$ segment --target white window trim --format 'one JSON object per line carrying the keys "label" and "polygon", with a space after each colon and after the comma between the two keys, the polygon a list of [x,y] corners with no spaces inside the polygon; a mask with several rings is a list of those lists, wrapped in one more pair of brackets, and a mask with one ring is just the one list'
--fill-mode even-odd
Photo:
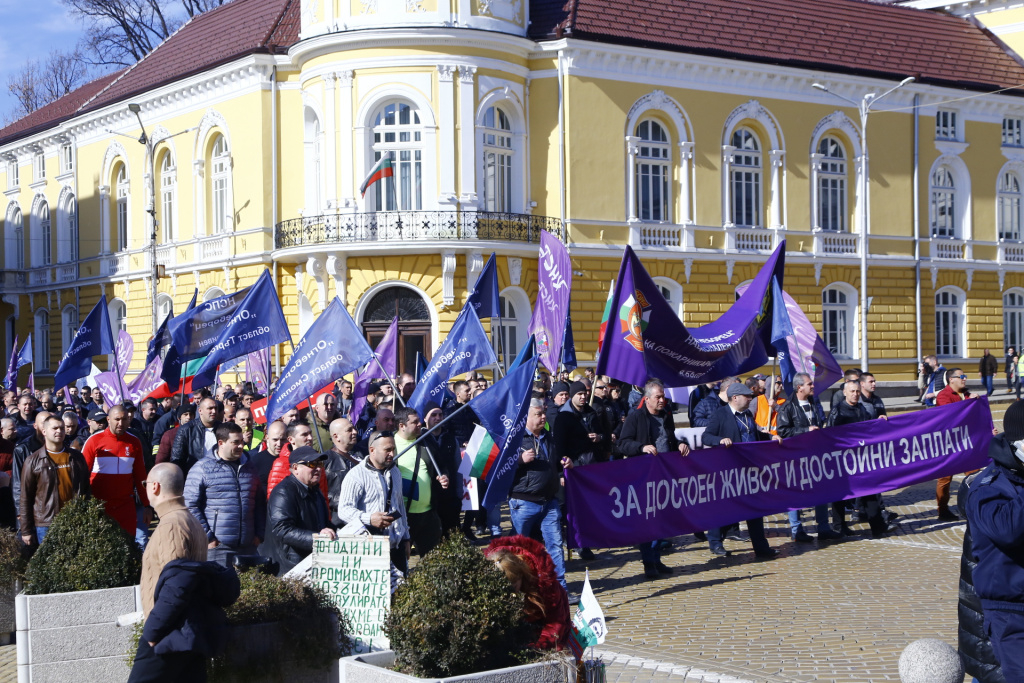
{"label": "white window trim", "polygon": [[[1024,343],[1024,329],[1017,340],[1011,344],[1009,337],[1007,333],[1006,316],[1010,309],[1007,308],[1006,299],[1009,295],[1013,294],[1019,296],[1024,301],[1024,288],[1018,287],[1013,287],[1002,293],[1001,301],[1003,312],[1003,348],[1005,349],[1012,345],[1019,353]],[[1020,316],[1022,323],[1022,328],[1024,328],[1024,303],[1022,303],[1020,307],[1012,309]]]}
{"label": "white window trim", "polygon": [[[11,201],[8,206],[5,216],[4,237],[4,247],[5,251],[4,268],[8,270],[24,270],[24,246],[24,215],[17,202]],[[13,258],[13,261],[7,260]]]}
{"label": "white window trim", "polygon": [[62,349],[68,349],[79,326],[78,313],[77,309],[74,305],[70,304],[65,306],[61,313],[61,323]]}
{"label": "white window trim", "polygon": [[653,278],[654,283],[658,286],[668,289],[670,293],[670,302],[678,317],[681,321],[683,317],[683,285],[671,278],[658,276]]}
{"label": "white window trim", "polygon": [[475,130],[475,139],[480,145],[479,152],[476,156],[477,194],[481,209],[485,206],[484,201],[485,177],[485,152],[489,149],[498,149],[483,146],[482,137],[485,130],[484,119],[487,112],[491,107],[497,107],[503,110],[511,125],[508,135],[512,140],[512,149],[502,149],[503,153],[511,154],[512,160],[512,180],[510,213],[520,214],[527,213],[527,199],[525,163],[527,158],[526,147],[526,118],[523,112],[523,108],[515,93],[508,88],[501,88],[487,93],[481,100],[476,113]]}
{"label": "white window trim", "polygon": [[671,219],[683,225],[695,225],[697,197],[696,193],[693,130],[689,116],[680,104],[660,90],[655,90],[640,98],[633,104],[628,113],[625,130],[626,154],[626,165],[625,212],[628,222],[641,222],[636,213],[636,197],[635,176],[637,147],[636,128],[644,118],[657,118],[657,114],[668,119],[672,125],[666,128],[670,143],[677,138],[679,147],[678,162],[674,152],[670,154],[670,196],[669,211]]}
{"label": "white window trim", "polygon": [[[61,191],[56,205],[57,211],[56,231],[57,241],[57,264],[77,262],[80,255],[80,219],[76,197],[69,187],[65,186]],[[71,215],[75,216],[76,228],[72,229]]]}
{"label": "white window trim", "polygon": [[[114,235],[112,226],[116,225],[116,214],[112,223],[111,210],[112,191],[116,194],[116,178],[114,174],[114,168],[119,163],[123,163],[126,169],[127,177],[131,178],[131,169],[125,149],[118,140],[110,142],[105,152],[101,168],[100,178],[102,183],[98,188],[100,203],[100,254],[106,255],[112,252],[112,239]],[[131,207],[129,195],[129,213]]]}
{"label": "white window trim", "polygon": [[395,286],[404,287],[414,292],[424,300],[430,317],[431,335],[431,348],[436,349],[439,343],[439,320],[438,311],[439,307],[425,291],[408,282],[397,280],[386,280],[375,284],[367,289],[357,302],[352,316],[358,326],[362,326],[367,307],[377,293],[384,289]]}
{"label": "white window trim", "polygon": [[[177,242],[180,236],[180,224],[178,218],[179,197],[178,192],[178,169],[173,150],[168,148],[164,150],[158,150],[157,154],[160,164],[157,168],[158,176],[155,183],[158,194],[157,201],[161,240],[165,244]],[[166,215],[167,211],[164,201],[165,192],[170,194],[170,228],[168,228]],[[162,165],[165,158],[170,160],[170,167],[166,172]],[[171,183],[165,187],[163,183],[165,176],[171,179]]]}
{"label": "white window trim", "polygon": [[[1001,147],[1004,149],[1014,150],[1024,148],[1024,117],[1017,115],[1012,115],[1008,114],[1003,116],[1001,135]],[[1005,137],[1005,125],[1006,121],[1015,121],[1018,134],[1021,138],[1020,142],[1016,144],[1007,144]]]}
{"label": "white window trim", "polygon": [[[847,206],[848,234],[859,234],[861,228],[860,203],[861,181],[867,162],[863,154],[861,139],[858,127],[846,114],[837,110],[820,121],[812,133],[809,153],[811,160],[811,181],[810,185],[811,195],[811,225],[813,231],[822,231],[818,209],[818,186],[821,158],[817,151],[822,138],[828,136],[836,138],[842,145],[847,155],[847,195],[853,202]],[[844,137],[848,140],[852,148],[844,142]],[[851,164],[854,172],[850,173]]]}
{"label": "white window trim", "polygon": [[[37,194],[33,201],[30,219],[30,229],[29,260],[31,268],[42,268],[52,264],[52,253],[53,217],[48,203],[42,194]],[[44,220],[43,210],[47,212]]]}
{"label": "white window trim", "polygon": [[[318,107],[313,105],[312,98],[306,98],[304,90],[303,129],[304,207],[300,214],[304,216],[312,216],[324,213],[326,206],[325,166],[327,162],[325,151],[325,135],[324,118]],[[307,112],[314,117],[316,126],[316,134],[311,138],[306,118]],[[311,182],[311,175],[315,176],[315,182]]]}
{"label": "white window trim", "polygon": [[[941,107],[936,110],[934,136],[936,142],[964,142],[964,122],[960,110],[945,107]],[[942,114],[951,114],[954,120],[954,126],[953,135],[944,137],[939,135],[939,120]]]}
{"label": "white window trim", "polygon": [[[510,286],[500,291],[499,296],[510,302],[517,314],[516,319],[502,318],[502,324],[506,329],[512,326],[516,328],[517,348],[511,351],[505,348],[502,349],[509,364],[515,358],[522,346],[530,338],[527,330],[532,312],[530,305],[530,300],[525,290],[517,286]],[[491,318],[493,346],[497,354],[497,319]]]}
{"label": "white window trim", "polygon": [[[846,297],[846,307],[848,331],[847,345],[851,353],[844,355],[836,355],[836,357],[845,360],[856,360],[860,358],[860,331],[859,296],[856,289],[849,283],[838,281],[827,284],[821,291],[822,300],[827,290],[833,289],[843,292]],[[825,337],[825,306],[823,300],[820,305],[822,313],[822,336]]]}
{"label": "white window trim", "polygon": [[731,144],[732,136],[736,129],[743,126],[749,127],[757,134],[758,126],[751,127],[748,122],[754,121],[767,133],[767,141],[760,135],[762,162],[762,214],[767,210],[766,222],[769,229],[785,229],[784,221],[785,143],[781,128],[776,118],[756,100],[752,100],[733,110],[727,118],[723,129],[722,148],[723,153],[722,174],[722,221],[725,228],[736,227],[732,219],[731,175],[734,150]]}
{"label": "white window trim", "polygon": [[[214,150],[217,142],[215,134],[211,136],[207,166],[210,174],[209,187],[209,195],[211,224],[209,228],[211,235],[218,235],[229,234],[234,231],[233,174],[233,161],[232,148],[227,137],[221,133],[220,137],[223,141],[225,153],[217,157],[214,156]],[[224,180],[224,214],[220,216],[216,215],[216,192],[215,185],[220,180]],[[218,172],[214,170],[216,165],[215,160],[223,160],[224,168]],[[224,222],[218,225],[220,221]]]}
{"label": "white window trim", "polygon": [[[50,344],[50,340],[49,336],[50,332],[49,311],[44,308],[39,308],[35,313],[33,317],[33,325],[35,334],[33,354],[34,352],[33,372],[48,372],[50,368],[50,360],[49,356]],[[40,319],[41,315],[45,317],[45,322],[41,323]]]}
{"label": "white window trim", "polygon": [[959,323],[957,332],[960,346],[958,355],[943,355],[939,353],[937,338],[938,340],[939,331],[936,324],[934,330],[936,337],[936,354],[938,358],[950,358],[957,359],[966,358],[966,351],[968,347],[966,317],[967,305],[967,300],[966,293],[961,288],[951,285],[947,285],[936,290],[933,299],[933,305],[934,313],[937,314],[939,309],[937,301],[940,294],[947,292],[953,293],[958,297],[959,315]]}
{"label": "white window trim", "polygon": [[[969,241],[973,239],[973,233],[971,179],[967,166],[959,156],[951,155],[942,155],[933,162],[928,174],[928,192],[927,196],[928,214],[928,235],[933,239],[955,239]],[[935,237],[931,234],[932,216],[932,179],[936,170],[944,166],[949,170],[953,178],[954,184],[954,230],[955,234],[954,238]]]}
{"label": "white window trim", "polygon": [[[1024,241],[1024,162],[1018,161],[1012,161],[1003,165],[996,177],[995,235],[998,242],[1013,241]],[[1019,232],[1017,240],[1010,240],[1000,237],[1001,223],[1001,194],[1000,187],[1005,174],[1011,174],[1016,178],[1019,189],[1018,224]]]}
{"label": "white window trim", "polygon": [[222,288],[214,286],[207,289],[201,298],[201,302],[205,303],[206,302],[216,298],[220,298],[226,294]]}

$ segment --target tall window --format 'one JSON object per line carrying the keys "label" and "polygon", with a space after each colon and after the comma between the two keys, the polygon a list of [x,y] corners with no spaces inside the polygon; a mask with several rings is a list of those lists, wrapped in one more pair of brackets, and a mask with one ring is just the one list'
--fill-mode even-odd
{"label": "tall window", "polygon": [[379,110],[374,120],[373,135],[373,165],[378,162],[384,152],[392,152],[392,162],[394,166],[394,176],[373,184],[375,207],[379,210],[422,210],[422,134],[419,114],[409,105],[398,101],[386,105]]}
{"label": "tall window", "polygon": [[947,357],[961,357],[964,349],[963,328],[963,306],[964,302],[961,293],[951,288],[945,288],[938,291],[935,296],[936,355]]}
{"label": "tall window", "polygon": [[1004,117],[1002,127],[1002,146],[1007,147],[1020,147],[1024,146],[1024,120],[1020,117]]}
{"label": "tall window", "polygon": [[762,163],[760,146],[757,138],[752,131],[746,128],[739,128],[732,134],[731,145],[735,148],[730,169],[730,178],[732,201],[732,221],[736,226],[758,227],[762,226]]}
{"label": "tall window", "polygon": [[930,209],[931,235],[935,237],[956,238],[956,216],[955,211],[956,191],[954,179],[950,170],[944,167],[939,167],[932,175],[930,193]]}
{"label": "tall window", "polygon": [[35,316],[35,329],[34,370],[43,371],[49,370],[50,361],[49,356],[49,316],[47,310],[39,310]]}
{"label": "tall window", "polygon": [[1019,352],[1024,344],[1024,290],[1017,289],[1008,291],[1003,297],[1004,347],[1012,346]]}
{"label": "tall window", "polygon": [[305,172],[304,184],[305,194],[305,207],[307,211],[320,212],[322,205],[321,195],[322,177],[322,166],[321,151],[322,133],[319,119],[313,109],[306,107],[304,113],[304,150]]}
{"label": "tall window", "polygon": [[40,201],[34,210],[32,218],[32,229],[30,249],[30,263],[32,267],[39,267],[51,264],[51,224],[49,207],[46,201]]}
{"label": "tall window", "polygon": [[171,296],[162,293],[157,296],[156,302],[158,323],[162,323],[173,307],[173,301]]}
{"label": "tall window", "polygon": [[13,189],[18,187],[20,183],[19,170],[18,162],[16,158],[13,158],[8,161],[7,168],[8,189]]}
{"label": "tall window", "polygon": [[669,137],[664,127],[654,120],[644,120],[638,124],[635,133],[639,140],[636,158],[636,212],[638,219],[646,221],[669,221],[669,185],[671,158]]}
{"label": "tall window", "polygon": [[41,152],[37,152],[33,158],[33,180],[36,181],[44,180],[46,176],[45,165],[45,155]]}
{"label": "tall window", "polygon": [[956,111],[940,110],[936,114],[936,131],[935,136],[937,140],[959,140],[958,118]]}
{"label": "tall window", "polygon": [[174,208],[176,200],[176,170],[170,152],[166,152],[163,156],[160,166],[160,214],[162,241],[166,243],[171,242],[175,239]]}
{"label": "tall window", "polygon": [[62,202],[58,211],[58,228],[57,232],[58,252],[58,262],[65,263],[76,261],[79,255],[79,235],[77,209],[77,201],[73,195],[69,195]]}
{"label": "tall window", "polygon": [[997,213],[998,235],[999,239],[1012,240],[1020,240],[1021,231],[1021,191],[1019,179],[1013,173],[1001,173],[997,194]]}
{"label": "tall window", "polygon": [[68,143],[66,143],[61,146],[60,153],[60,161],[61,173],[71,173],[74,169],[74,153],[72,145]]}
{"label": "tall window", "polygon": [[823,337],[828,348],[835,356],[849,358],[853,356],[854,342],[854,323],[856,312],[853,306],[853,298],[847,290],[837,286],[831,286],[822,291],[823,325]]}
{"label": "tall window", "polygon": [[126,331],[127,327],[127,313],[126,304],[119,299],[115,299],[109,303],[108,312],[112,332],[115,342],[119,331]]}
{"label": "tall window", "polygon": [[821,229],[830,231],[843,232],[847,230],[847,165],[843,147],[839,141],[832,137],[825,137],[819,142],[818,153],[821,157],[818,172],[818,224]]}
{"label": "tall window", "polygon": [[117,237],[116,250],[120,251],[128,248],[129,222],[128,202],[129,192],[129,185],[125,165],[121,164],[118,168],[116,184],[116,207]]}
{"label": "tall window", "polygon": [[512,146],[511,123],[509,118],[503,110],[498,107],[490,107],[484,116],[482,139],[484,158],[484,174],[483,181],[485,211],[493,212],[512,212]]}
{"label": "tall window", "polygon": [[72,304],[65,307],[62,313],[62,323],[61,330],[62,344],[61,349],[68,349],[78,328],[78,315],[77,310]]}
{"label": "tall window", "polygon": [[214,233],[219,234],[230,231],[232,224],[231,208],[228,202],[228,189],[230,170],[230,155],[224,135],[218,135],[214,141],[211,156],[212,214],[213,227]]}
{"label": "tall window", "polygon": [[24,270],[24,229],[22,212],[16,207],[9,211],[6,223],[5,238],[5,255],[4,262],[7,270]]}

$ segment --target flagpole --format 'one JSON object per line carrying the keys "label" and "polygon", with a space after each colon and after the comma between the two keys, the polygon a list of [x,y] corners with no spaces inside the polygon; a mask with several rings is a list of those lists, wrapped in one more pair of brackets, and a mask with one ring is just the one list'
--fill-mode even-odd
{"label": "flagpole", "polygon": [[[308,401],[313,420],[312,421],[312,430],[316,435],[320,453],[324,453],[323,445],[319,430],[316,426],[317,418],[315,411],[315,404],[312,396],[309,396],[305,399]],[[295,349],[294,342],[289,338],[292,354],[294,357]],[[268,385],[268,398],[269,396],[269,383]],[[327,425],[328,429],[329,431],[329,425]]]}
{"label": "flagpole", "polygon": [[469,401],[468,403],[463,404],[449,415],[443,419],[435,426],[424,431],[417,439],[395,456],[395,460],[396,460],[411,449],[432,432],[447,422],[461,411],[469,406]]}
{"label": "flagpole", "polygon": [[416,368],[414,378],[417,384],[420,379],[420,366],[421,352],[417,350],[416,355]]}
{"label": "flagpole", "polygon": [[373,358],[389,383],[393,390],[394,394],[401,403],[404,408],[406,404],[404,400],[401,396],[399,391],[394,381],[389,375],[381,363],[375,352],[372,354]]}
{"label": "flagpole", "polygon": [[[502,318],[500,314],[497,316],[498,326],[498,335],[497,343],[499,356],[502,360],[504,364],[504,371],[502,377],[508,370],[508,362],[503,342],[504,331]],[[498,362],[499,372],[501,363]]]}

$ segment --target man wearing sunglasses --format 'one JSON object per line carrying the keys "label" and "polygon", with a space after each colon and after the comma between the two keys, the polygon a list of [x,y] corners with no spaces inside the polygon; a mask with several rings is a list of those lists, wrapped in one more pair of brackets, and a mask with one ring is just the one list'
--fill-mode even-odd
{"label": "man wearing sunglasses", "polygon": [[[942,406],[968,399],[975,398],[966,387],[967,375],[959,368],[951,368],[946,375],[947,384],[937,395],[935,400],[937,406]],[[951,480],[952,476],[938,478],[936,488],[936,495],[938,518],[941,521],[957,522],[961,518],[949,508]],[[971,474],[979,470],[974,470],[965,474]]]}
{"label": "man wearing sunglasses", "polygon": [[320,481],[324,474],[325,457],[311,446],[302,446],[291,451],[289,456],[290,474],[273,489],[267,505],[266,540],[259,548],[262,555],[279,562],[279,576],[286,573],[312,552],[314,534],[326,534],[333,540],[337,536],[329,519],[327,502],[320,489]]}

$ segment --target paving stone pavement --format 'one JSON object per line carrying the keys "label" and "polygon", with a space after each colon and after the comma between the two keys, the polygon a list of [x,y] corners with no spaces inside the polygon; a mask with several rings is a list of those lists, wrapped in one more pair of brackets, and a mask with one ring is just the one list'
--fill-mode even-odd
{"label": "paving stone pavement", "polygon": [[[648,683],[656,681],[739,683],[825,682],[852,683],[899,680],[897,662],[903,647],[919,638],[938,638],[956,647],[959,560],[964,525],[936,520],[933,481],[885,494],[887,507],[899,514],[898,529],[885,539],[872,540],[865,524],[854,525],[861,535],[841,542],[804,545],[791,542],[784,514],[766,519],[769,541],[781,554],[770,562],[755,561],[749,542],[725,541],[733,556],[713,559],[706,546],[689,535],[675,538],[676,550],[662,558],[676,573],[660,580],[645,581],[636,549],[597,550],[597,559],[585,564],[577,558],[566,563],[570,589],[581,590],[584,568],[589,568],[592,586],[608,620],[609,637],[597,651],[607,664],[607,683]],[[0,647],[0,683],[16,682],[16,655],[14,645]],[[998,428],[1006,406],[993,406]],[[956,477],[952,489],[954,503],[959,481]]]}

